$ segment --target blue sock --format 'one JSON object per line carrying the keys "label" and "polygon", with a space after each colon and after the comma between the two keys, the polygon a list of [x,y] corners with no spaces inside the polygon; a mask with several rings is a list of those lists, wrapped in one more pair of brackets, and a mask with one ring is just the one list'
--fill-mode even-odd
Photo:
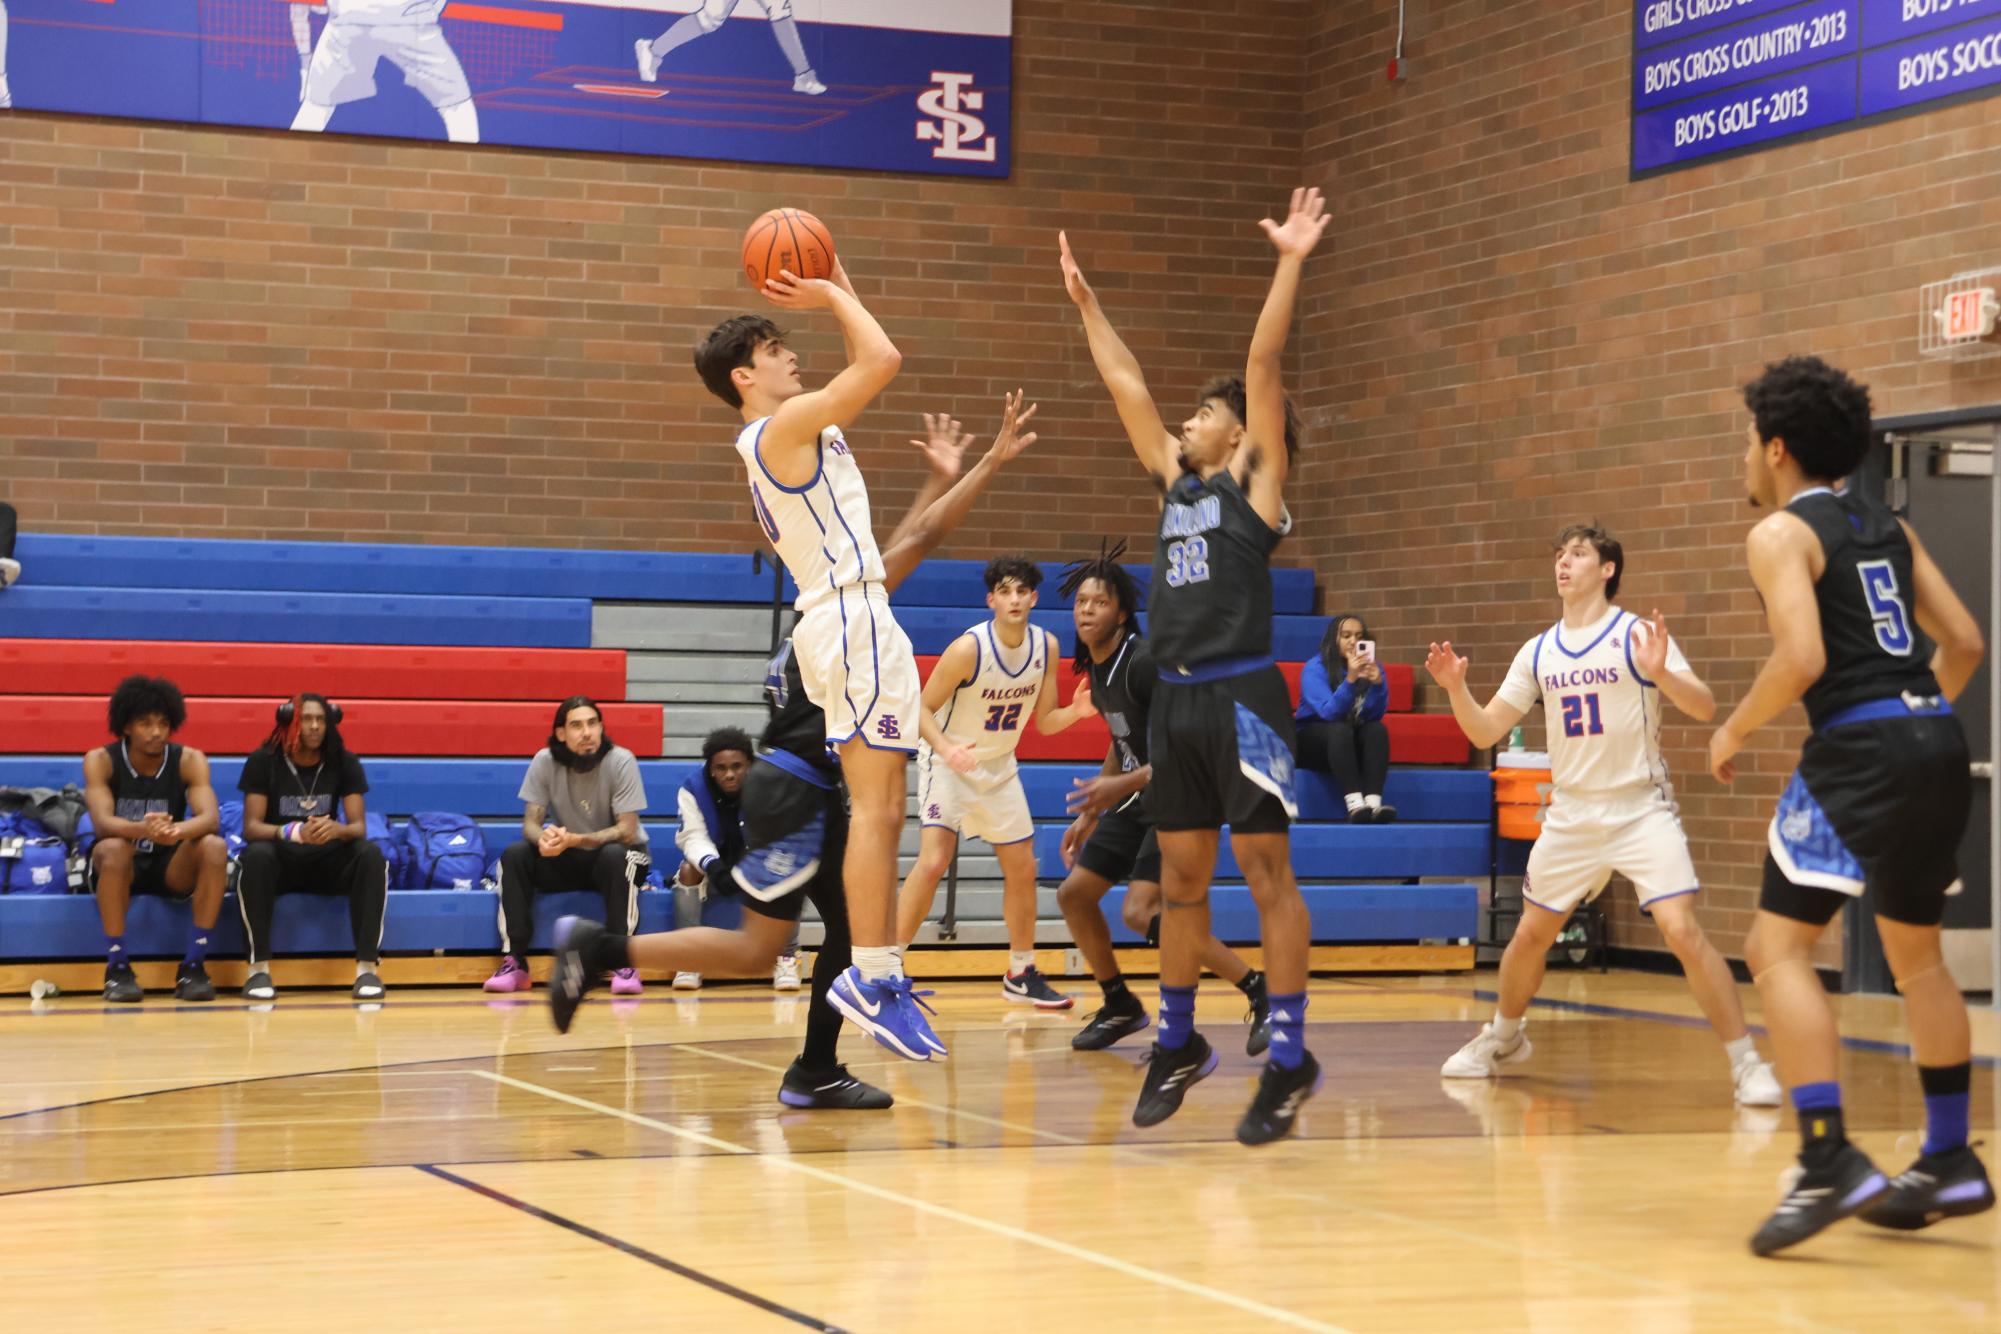
{"label": "blue sock", "polygon": [[1963,1147],[1969,1140],[1970,1062],[1947,1067],[1920,1067],[1919,1071],[1927,1112],[1927,1129],[1921,1152],[1928,1155]]}
{"label": "blue sock", "polygon": [[1302,1063],[1306,1054],[1303,1039],[1307,1001],[1304,991],[1298,993],[1280,994],[1274,993],[1269,996],[1272,1024],[1271,1043],[1267,1058],[1270,1063],[1284,1069],[1296,1068]]}
{"label": "blue sock", "polygon": [[123,934],[115,936],[107,936],[107,963],[112,966],[118,966],[127,964],[125,940]]}
{"label": "blue sock", "polygon": [[1800,1162],[1810,1170],[1827,1165],[1846,1143],[1839,1085],[1834,1080],[1795,1086],[1791,1091],[1791,1100],[1798,1116],[1802,1143]]}
{"label": "blue sock", "polygon": [[184,959],[185,963],[192,966],[200,966],[204,964],[207,951],[209,947],[209,933],[212,928],[204,928],[197,926],[191,928],[189,942]]}
{"label": "blue sock", "polygon": [[1196,990],[1195,986],[1181,987],[1162,985],[1160,989],[1160,1010],[1157,1042],[1163,1049],[1176,1050],[1186,1045],[1193,1034],[1193,1018]]}
{"label": "blue sock", "polygon": [[1793,1087],[1790,1096],[1795,1110],[1800,1112],[1817,1111],[1841,1111],[1841,1097],[1838,1082],[1828,1081],[1819,1083],[1803,1084]]}

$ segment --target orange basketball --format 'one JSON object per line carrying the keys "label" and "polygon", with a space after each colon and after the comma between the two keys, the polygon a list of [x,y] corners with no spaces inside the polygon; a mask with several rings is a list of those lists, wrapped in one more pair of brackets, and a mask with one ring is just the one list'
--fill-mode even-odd
{"label": "orange basketball", "polygon": [[829,230],[814,215],[795,208],[777,208],[764,213],[751,224],[743,240],[742,263],[752,289],[761,291],[766,280],[787,269],[799,278],[831,278],[835,259],[834,243]]}

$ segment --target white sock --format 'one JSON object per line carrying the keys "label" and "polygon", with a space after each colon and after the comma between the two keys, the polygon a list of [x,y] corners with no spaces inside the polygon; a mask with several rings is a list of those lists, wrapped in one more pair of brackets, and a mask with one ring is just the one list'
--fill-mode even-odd
{"label": "white sock", "polygon": [[1504,1043],[1512,1041],[1519,1032],[1522,1024],[1522,1018],[1509,1019],[1502,1016],[1497,1012],[1491,1024],[1491,1030],[1494,1037]]}
{"label": "white sock", "polygon": [[1372,810],[1380,809],[1382,805],[1382,799],[1380,795],[1369,795],[1364,800],[1365,805]]}
{"label": "white sock", "polygon": [[356,976],[358,981],[362,975],[376,971],[378,963],[356,960]]}
{"label": "white sock", "polygon": [[1009,958],[1009,976],[1018,976],[1034,965],[1035,959],[1034,950],[1023,952],[1011,952]]}
{"label": "white sock", "polygon": [[1724,1048],[1733,1068],[1745,1061],[1757,1059],[1757,1052],[1754,1038],[1748,1034],[1736,1040],[1724,1043]]}
{"label": "white sock", "polygon": [[1365,803],[1363,795],[1357,792],[1350,792],[1345,795],[1346,810],[1352,812],[1362,808]]}
{"label": "white sock", "polygon": [[852,950],[853,963],[865,981],[878,982],[894,976],[900,976],[902,972],[898,951],[893,946],[869,947],[854,946]]}

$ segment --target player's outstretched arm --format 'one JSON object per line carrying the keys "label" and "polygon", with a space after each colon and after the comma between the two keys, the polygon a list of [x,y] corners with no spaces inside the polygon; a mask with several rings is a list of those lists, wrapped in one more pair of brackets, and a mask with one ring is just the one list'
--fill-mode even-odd
{"label": "player's outstretched arm", "polygon": [[928,509],[943,495],[960,474],[964,454],[972,439],[971,433],[962,432],[959,422],[947,413],[924,413],[925,436],[911,439],[911,444],[921,452],[927,467],[926,478],[911,506],[883,546],[885,552],[902,542]]}
{"label": "player's outstretched arm", "polygon": [[1476,748],[1485,749],[1497,745],[1526,715],[1526,711],[1497,696],[1483,707],[1474,700],[1466,684],[1469,659],[1455,653],[1450,641],[1430,643],[1426,661],[1427,670],[1437,684],[1446,690],[1455,719],[1468,739]]}
{"label": "player's outstretched arm", "polygon": [[1178,440],[1167,431],[1145,381],[1139,363],[1112,326],[1071,252],[1065,233],[1059,232],[1059,257],[1066,290],[1079,309],[1095,365],[1112,399],[1140,462],[1163,486],[1172,481],[1177,468]]}
{"label": "player's outstretched arm", "polygon": [[1247,419],[1245,426],[1251,444],[1247,490],[1253,506],[1270,526],[1277,526],[1281,515],[1283,486],[1290,466],[1286,443],[1286,408],[1281,361],[1292,323],[1303,263],[1318,243],[1330,219],[1318,188],[1295,189],[1283,223],[1266,218],[1259,224],[1276,251],[1277,261],[1268,295],[1254,331],[1247,359],[1245,382]]}
{"label": "player's outstretched arm", "polygon": [[886,589],[893,591],[931,550],[961,522],[994,474],[1037,439],[1037,433],[1023,429],[1037,411],[1037,404],[1022,408],[1023,393],[1018,390],[1005,398],[1002,424],[990,449],[948,492],[915,517],[915,522],[897,529],[903,536],[883,552]]}
{"label": "player's outstretched arm", "polygon": [[1069,705],[1058,707],[1056,703],[1059,686],[1058,661],[1059,650],[1054,636],[1045,631],[1034,631],[1044,635],[1046,640],[1046,659],[1043,683],[1038,693],[1034,718],[1038,730],[1047,735],[1057,734],[1097,711],[1092,701],[1089,676],[1080,677]]}
{"label": "player's outstretched arm", "polygon": [[1915,606],[1913,613],[1919,625],[1938,645],[1931,666],[1947,699],[1956,699],[1977,670],[1984,656],[1986,646],[1978,623],[1963,604],[1914,531],[1901,520],[1912,551]]}
{"label": "player's outstretched arm", "polygon": [[1702,723],[1714,719],[1717,709],[1714,693],[1694,672],[1670,637],[1662,613],[1656,608],[1649,619],[1633,627],[1642,632],[1633,636],[1634,664],[1645,679],[1651,682],[1684,714]]}
{"label": "player's outstretched arm", "polygon": [[829,309],[837,319],[849,349],[849,364],[822,389],[796,395],[778,408],[760,438],[760,448],[779,455],[816,447],[821,430],[830,425],[846,428],[895,377],[901,366],[901,354],[862,303],[844,288],[826,279],[799,279],[788,270],[765,283],[765,297],[784,310]]}
{"label": "player's outstretched arm", "polygon": [[1774,646],[1745,697],[1712,736],[1709,756],[1712,775],[1727,784],[1735,776],[1733,758],[1750,736],[1801,699],[1826,668],[1825,650],[1814,587],[1813,558],[1819,542],[1809,525],[1795,516],[1782,511],[1768,516],[1752,529],[1747,542],[1750,572],[1765,606]]}

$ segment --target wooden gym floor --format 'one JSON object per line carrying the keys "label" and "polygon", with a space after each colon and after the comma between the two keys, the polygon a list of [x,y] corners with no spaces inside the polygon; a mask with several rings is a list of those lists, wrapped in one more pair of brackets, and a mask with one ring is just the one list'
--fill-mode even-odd
{"label": "wooden gym floor", "polygon": [[[588,1005],[567,1039],[549,1029],[542,998],[404,989],[373,1010],[329,992],[292,992],[263,1013],[236,1002],[108,1008],[89,997],[0,1004],[0,1306],[13,1330],[472,1331],[511,1329],[970,1331],[1253,1329],[1472,1331],[1994,1330],[2001,1327],[2001,1211],[1904,1236],[1849,1222],[1779,1262],[1752,1259],[1744,1241],[1773,1203],[1794,1142],[1790,1115],[1734,1109],[1721,1055],[1676,978],[1554,973],[1530,1022],[1536,1057],[1496,1084],[1446,1084],[1436,1068],[1491,1011],[1492,975],[1316,979],[1309,1040],[1330,1074],[1292,1141],[1252,1152],[1230,1138],[1254,1079],[1235,991],[1205,984],[1199,1019],[1225,1059],[1174,1120],[1146,1132],[1129,1124],[1144,1040],[1085,1055],[1067,1047],[1092,990],[1069,1017],[1007,1008],[991,983],[946,983],[937,999],[951,1060],[910,1066],[849,1035],[851,1068],[897,1095],[891,1113],[790,1112],[773,1095],[800,1034],[806,1002],[743,986]],[[1843,1000],[1850,1126],[1891,1171],[1913,1156],[1923,1109],[1892,1001]],[[2001,1024],[1976,1011],[1975,1138],[1994,1139]]]}

